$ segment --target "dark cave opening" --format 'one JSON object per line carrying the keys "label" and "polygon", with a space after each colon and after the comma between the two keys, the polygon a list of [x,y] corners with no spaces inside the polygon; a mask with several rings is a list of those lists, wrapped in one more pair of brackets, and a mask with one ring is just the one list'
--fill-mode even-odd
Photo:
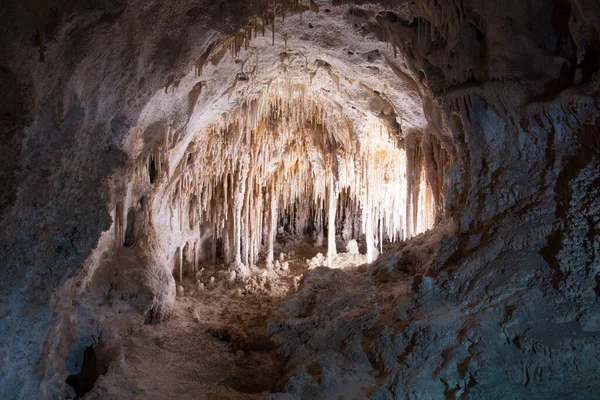
{"label": "dark cave opening", "polygon": [[153,156],[150,156],[149,159],[148,165],[149,177],[150,183],[153,184],[156,178],[156,174],[157,174],[155,161]]}
{"label": "dark cave opening", "polygon": [[591,81],[593,77],[598,71],[600,67],[600,60],[596,51],[590,47],[582,61],[581,61],[580,65],[582,73],[582,83],[587,83]]}
{"label": "dark cave opening", "polygon": [[83,356],[83,361],[80,373],[76,375],[69,375],[65,381],[70,386],[74,389],[76,395],[75,399],[83,398],[94,386],[99,376],[104,374],[107,372],[100,369],[95,350],[93,346],[89,346],[84,349]]}
{"label": "dark cave opening", "polygon": [[131,247],[134,242],[134,235],[135,215],[135,211],[133,208],[129,208],[127,215],[126,224],[125,236],[123,244],[124,247]]}

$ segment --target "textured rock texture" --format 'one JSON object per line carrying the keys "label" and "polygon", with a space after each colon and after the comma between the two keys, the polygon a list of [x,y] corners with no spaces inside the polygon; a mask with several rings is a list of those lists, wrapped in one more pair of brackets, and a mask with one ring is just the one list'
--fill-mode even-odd
{"label": "textured rock texture", "polygon": [[[177,215],[175,188],[182,187],[189,157],[198,150],[190,146],[221,114],[234,115],[244,96],[255,97],[272,78],[286,74],[314,89],[327,112],[339,112],[357,127],[372,116],[396,135],[407,155],[407,194],[417,200],[422,165],[438,219],[433,229],[383,254],[372,267],[343,270],[316,269],[308,273],[298,292],[284,301],[268,331],[284,358],[284,373],[271,398],[436,398],[515,399],[548,398],[580,399],[600,397],[597,375],[600,368],[600,120],[600,6],[596,0],[416,1],[282,1],[274,16],[263,2],[178,0],[169,2],[99,0],[27,2],[9,0],[0,12],[0,88],[0,149],[0,260],[0,398],[72,398],[76,391],[64,381],[91,362],[101,371],[120,358],[118,343],[145,323],[159,322],[172,315],[178,271],[189,273],[211,249],[198,250],[210,232],[193,212]],[[234,55],[252,56],[253,47],[260,49],[257,74],[251,77]],[[256,29],[247,49],[238,32],[253,22]],[[416,207],[408,212],[414,224],[426,217]]]}
{"label": "textured rock texture", "polygon": [[[354,291],[340,292],[335,283],[352,279],[315,273],[308,276],[298,295],[288,299],[271,331],[289,359],[282,391],[300,397],[330,398],[360,392],[367,398],[595,398],[600,392],[596,376],[600,346],[598,324],[599,221],[597,207],[598,169],[598,31],[590,22],[597,20],[598,5],[575,2],[530,2],[524,7],[509,4],[466,2],[446,8],[433,1],[403,12],[390,12],[378,17],[385,28],[380,35],[395,44],[425,85],[424,108],[429,124],[422,138],[424,149],[430,140],[441,140],[452,160],[444,182],[447,214],[457,226],[431,243],[431,232],[414,239],[395,255],[379,262],[366,276],[356,277],[356,290],[365,293],[356,300]],[[404,278],[401,271],[417,274],[409,286],[413,295],[397,292]],[[433,244],[434,258],[424,258],[427,243]],[[434,153],[426,161],[435,162]]]}

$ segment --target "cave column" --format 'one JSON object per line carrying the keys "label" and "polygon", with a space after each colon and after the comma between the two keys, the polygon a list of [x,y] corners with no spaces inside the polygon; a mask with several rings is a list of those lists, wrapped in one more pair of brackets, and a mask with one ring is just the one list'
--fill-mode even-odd
{"label": "cave column", "polygon": [[233,260],[231,248],[231,239],[232,225],[231,221],[233,221],[232,211],[229,211],[229,221],[223,226],[222,230],[223,252],[226,263],[230,264]]}
{"label": "cave column", "polygon": [[[242,234],[240,239],[241,251],[241,260],[244,265],[249,265],[249,257],[251,242],[251,233],[250,214],[251,216],[250,207],[250,198],[253,194],[250,192],[251,188],[247,187],[245,191],[243,210],[243,216],[242,221],[243,225]],[[248,186],[252,183],[248,179],[247,182]]]}
{"label": "cave column", "polygon": [[372,263],[374,256],[374,252],[375,246],[374,241],[373,226],[373,222],[372,213],[370,209],[370,205],[366,203],[365,217],[366,218],[365,225],[366,223],[365,230],[365,237],[367,249],[367,263]]}
{"label": "cave column", "polygon": [[232,249],[234,233],[234,216],[235,216],[233,203],[235,198],[234,183],[235,179],[234,172],[228,171],[223,183],[224,203],[225,221],[222,222],[220,227],[221,231],[222,245],[222,252],[225,264],[232,264],[234,259],[234,252]]}
{"label": "cave column", "polygon": [[266,259],[267,264],[267,268],[272,268],[274,259],[274,244],[276,231],[277,217],[277,197],[275,193],[275,184],[273,179],[271,183],[270,194],[270,199],[268,223],[268,247]]}
{"label": "cave column", "polygon": [[324,205],[322,199],[317,199],[315,207],[315,223],[316,239],[315,246],[319,247],[323,246],[323,241],[324,237],[323,232],[324,228],[323,215],[323,211]]}
{"label": "cave column", "polygon": [[242,214],[246,188],[245,188],[247,169],[247,164],[242,164],[237,171],[237,178],[235,183],[236,187],[233,204],[234,214],[233,222],[234,230],[233,238],[234,254],[234,263],[236,267],[242,264],[241,252],[242,230]]}
{"label": "cave column", "polygon": [[367,263],[372,263],[374,256],[374,247],[373,222],[373,216],[370,198],[371,192],[370,168],[373,164],[367,156],[362,159],[361,166],[361,173],[363,177],[361,188],[362,206],[362,218],[365,236],[366,246]]}
{"label": "cave column", "polygon": [[335,228],[336,219],[337,201],[337,192],[335,186],[333,174],[334,173],[330,172],[329,193],[328,228],[328,264],[329,268],[333,268],[333,260],[337,253],[336,247]]}
{"label": "cave column", "polygon": [[242,201],[237,194],[234,201],[234,211],[233,224],[234,228],[233,241],[233,251],[234,255],[233,260],[235,264],[241,264],[241,224]]}

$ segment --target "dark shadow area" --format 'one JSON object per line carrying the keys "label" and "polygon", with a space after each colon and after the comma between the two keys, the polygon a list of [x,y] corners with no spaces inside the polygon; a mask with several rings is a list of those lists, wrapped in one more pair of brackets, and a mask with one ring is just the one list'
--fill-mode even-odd
{"label": "dark shadow area", "polygon": [[81,398],[93,388],[99,376],[104,374],[106,371],[101,371],[98,365],[96,354],[93,346],[90,346],[84,349],[83,362],[80,373],[76,375],[69,375],[65,382],[73,388],[76,394],[76,399]]}
{"label": "dark shadow area", "polygon": [[135,215],[135,211],[132,207],[128,212],[127,215],[125,235],[123,246],[125,247],[129,247],[133,245],[134,241],[134,235]]}

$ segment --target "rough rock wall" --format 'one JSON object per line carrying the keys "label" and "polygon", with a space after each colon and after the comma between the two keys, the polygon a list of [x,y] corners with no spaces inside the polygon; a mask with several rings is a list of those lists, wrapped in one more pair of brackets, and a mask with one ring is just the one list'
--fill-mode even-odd
{"label": "rough rock wall", "polygon": [[[126,132],[136,124],[137,116],[151,94],[159,90],[169,75],[190,64],[190,53],[201,53],[210,31],[197,14],[186,15],[197,4],[193,1],[181,1],[176,4],[114,1],[30,2],[11,1],[3,6],[0,16],[3,25],[0,43],[2,56],[2,153],[6,155],[2,160],[1,248],[0,353],[0,398],[59,398],[60,385],[66,377],[65,360],[48,360],[47,355],[56,346],[59,338],[73,334],[67,317],[60,326],[53,326],[62,314],[68,315],[74,291],[68,279],[81,270],[86,259],[99,242],[101,232],[108,231],[111,225],[111,212],[115,205],[113,193],[122,193],[132,164],[121,150],[122,140]],[[49,392],[39,393],[42,379],[50,380]],[[48,361],[60,365],[60,370],[45,367]]]}
{"label": "rough rock wall", "polygon": [[[463,1],[444,4],[429,0],[411,9],[390,11],[379,17],[382,38],[396,45],[425,87],[425,110],[431,127],[425,133],[444,143],[452,159],[446,175],[446,208],[457,224],[455,229],[445,225],[446,234],[439,240],[426,233],[367,272],[349,272],[342,278],[339,271],[310,274],[298,295],[287,300],[271,330],[288,360],[281,391],[298,397],[327,398],[359,391],[373,398],[523,398],[593,398],[600,395],[597,379],[599,346],[598,274],[600,269],[597,193],[600,174],[598,142],[599,34],[595,22],[599,14],[598,4],[569,1],[513,3]],[[359,301],[334,287],[337,281],[357,279],[356,289],[365,291]],[[438,251],[430,262],[418,256],[432,244]],[[401,270],[422,273],[404,283]],[[405,283],[414,294],[409,300],[399,288]],[[271,398],[287,398],[282,393]]]}

